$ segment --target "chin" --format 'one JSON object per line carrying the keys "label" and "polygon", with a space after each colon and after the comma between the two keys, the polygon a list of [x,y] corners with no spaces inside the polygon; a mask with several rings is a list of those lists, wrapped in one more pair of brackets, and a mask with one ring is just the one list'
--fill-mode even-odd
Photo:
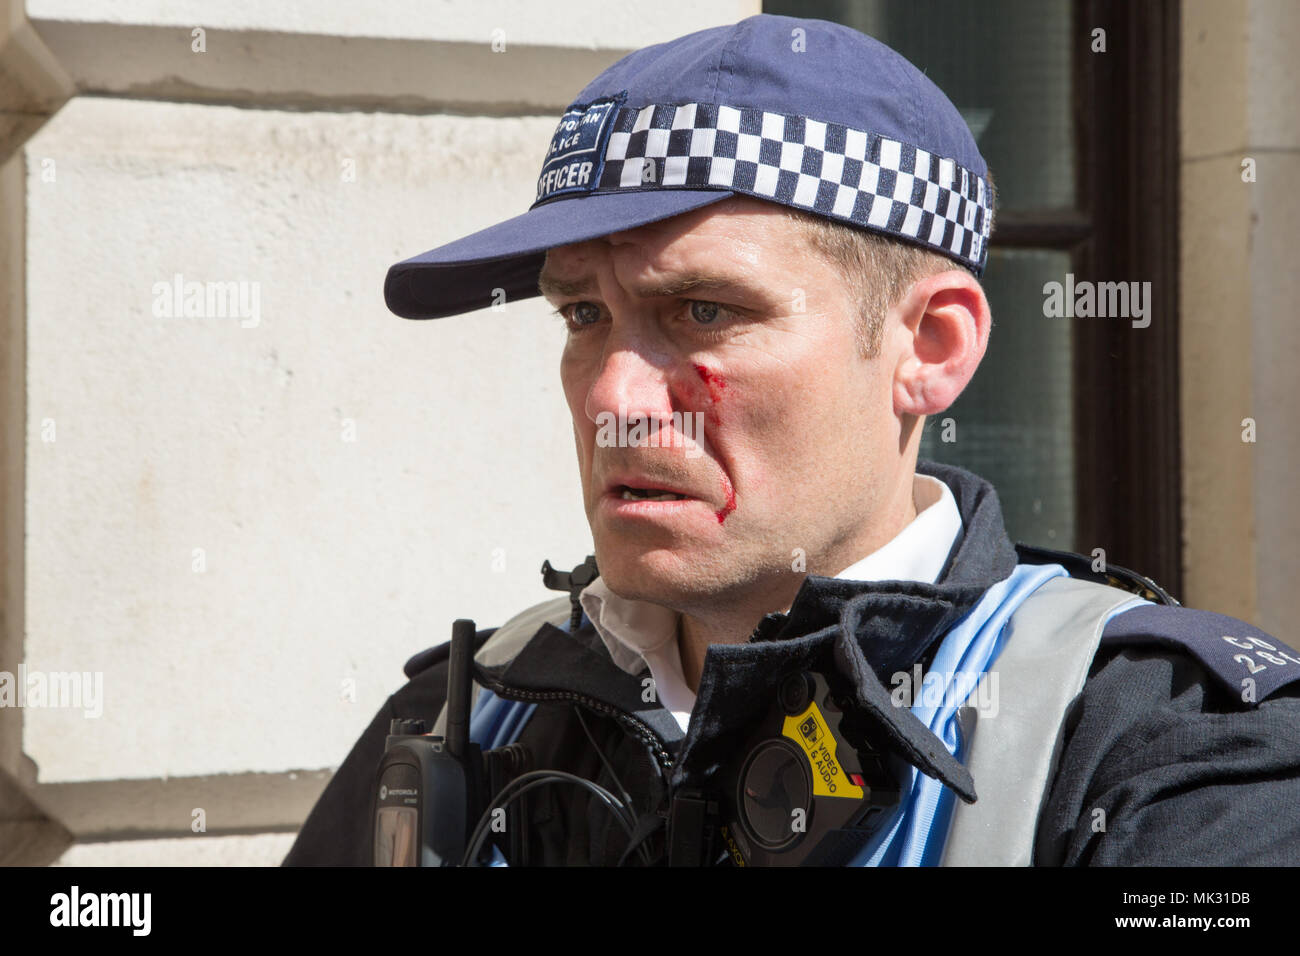
{"label": "chin", "polygon": [[596,548],[596,557],[601,579],[612,592],[625,599],[645,601],[677,609],[682,604],[695,603],[690,599],[712,589],[711,583],[702,576],[699,569],[673,551],[662,549],[639,550],[625,544],[602,547],[598,541]]}
{"label": "chin", "polygon": [[674,571],[674,565],[678,564],[672,555],[659,551],[636,551],[624,546],[602,548],[597,544],[596,556],[601,578],[613,592],[626,599],[649,600],[658,603],[680,588],[681,580],[680,566]]}
{"label": "chin", "polygon": [[688,552],[665,548],[639,548],[625,541],[612,543],[596,541],[596,556],[601,578],[612,592],[626,600],[640,600],[682,611],[716,606],[753,588],[756,576],[751,569],[748,573],[743,569],[744,562],[733,556],[717,554],[703,555],[698,547]]}

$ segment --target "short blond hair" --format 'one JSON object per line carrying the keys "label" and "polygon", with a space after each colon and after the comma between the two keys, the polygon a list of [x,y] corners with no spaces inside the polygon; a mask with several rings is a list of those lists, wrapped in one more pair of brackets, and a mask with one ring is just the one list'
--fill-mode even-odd
{"label": "short blond hair", "polygon": [[[947,257],[923,247],[790,207],[784,207],[786,215],[799,224],[809,244],[845,275],[860,310],[855,331],[860,353],[867,358],[874,358],[879,352],[887,314],[917,280],[929,275],[963,266]],[[990,209],[994,208],[993,176],[990,169],[986,177],[990,190]]]}

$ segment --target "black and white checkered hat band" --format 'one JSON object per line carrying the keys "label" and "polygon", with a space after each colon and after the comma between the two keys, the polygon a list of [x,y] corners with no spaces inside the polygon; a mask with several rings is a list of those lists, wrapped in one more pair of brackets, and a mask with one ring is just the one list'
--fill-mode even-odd
{"label": "black and white checkered hat band", "polygon": [[991,222],[991,191],[985,179],[956,163],[910,144],[831,123],[754,109],[692,103],[616,109],[595,193],[652,188],[722,188],[785,204],[918,242],[963,263],[978,276],[985,266]]}

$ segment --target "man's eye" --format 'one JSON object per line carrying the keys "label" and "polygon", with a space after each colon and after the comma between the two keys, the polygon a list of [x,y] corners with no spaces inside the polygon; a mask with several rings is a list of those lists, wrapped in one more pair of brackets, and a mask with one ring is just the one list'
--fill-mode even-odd
{"label": "man's eye", "polygon": [[594,324],[600,320],[600,307],[592,302],[582,301],[563,306],[558,310],[562,316],[568,319],[573,326],[580,327]]}
{"label": "man's eye", "polygon": [[692,317],[698,324],[705,325],[711,324],[717,321],[721,315],[722,311],[718,303],[698,300],[692,300],[690,304]]}

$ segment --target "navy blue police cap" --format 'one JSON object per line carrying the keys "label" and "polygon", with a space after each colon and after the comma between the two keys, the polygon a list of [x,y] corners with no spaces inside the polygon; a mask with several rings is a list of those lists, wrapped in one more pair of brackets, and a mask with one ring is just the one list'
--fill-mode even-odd
{"label": "navy blue police cap", "polygon": [[537,180],[536,202],[523,214],[391,266],[384,287],[389,310],[407,319],[444,317],[538,294],[538,277],[547,250],[652,223],[740,194],[775,202],[931,249],[982,275],[993,213],[985,162],[966,123],[948,98],[909,61],[879,42],[842,24],[761,14],[732,25],[708,29],[633,52],[611,66],[584,88],[559,121]]}

